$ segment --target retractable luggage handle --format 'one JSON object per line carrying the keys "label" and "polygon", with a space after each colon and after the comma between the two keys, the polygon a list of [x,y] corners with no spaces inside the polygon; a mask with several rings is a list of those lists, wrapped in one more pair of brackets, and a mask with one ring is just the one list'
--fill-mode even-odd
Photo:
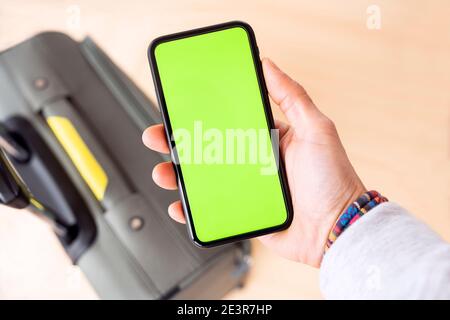
{"label": "retractable luggage handle", "polygon": [[49,207],[45,206],[34,197],[8,158],[7,154],[3,149],[5,147],[12,156],[21,159],[28,155],[27,151],[18,144],[12,137],[8,136],[7,132],[1,123],[0,125],[0,203],[9,207],[17,209],[27,209],[43,220],[51,225],[55,233],[66,241],[70,242],[73,235],[70,227],[59,221],[58,216]]}

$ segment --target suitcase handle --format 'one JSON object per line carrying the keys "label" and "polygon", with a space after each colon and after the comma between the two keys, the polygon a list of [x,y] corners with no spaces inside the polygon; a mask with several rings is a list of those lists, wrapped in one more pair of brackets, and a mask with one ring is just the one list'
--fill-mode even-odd
{"label": "suitcase handle", "polygon": [[91,245],[96,235],[96,226],[90,210],[66,172],[35,128],[28,120],[19,116],[11,118],[4,122],[4,133],[7,133],[11,145],[18,145],[28,154],[28,160],[24,161],[8,155],[0,148],[0,198],[2,203],[10,207],[29,210],[51,224],[70,257],[75,262],[86,249]]}
{"label": "suitcase handle", "polygon": [[[50,225],[56,234],[66,242],[72,241],[74,236],[71,227],[60,221],[57,215],[47,206],[45,206],[34,197],[27,187],[25,183],[12,164],[3,148],[0,148],[0,204],[17,209],[27,209]],[[22,148],[12,137],[8,135],[6,130],[2,124],[0,124],[2,136],[7,134],[8,140],[8,153],[11,152],[15,155],[21,155],[20,159],[23,163],[23,157],[25,154],[29,160],[29,152]],[[2,145],[5,145],[2,140]]]}
{"label": "suitcase handle", "polygon": [[29,151],[25,148],[10,134],[6,128],[3,123],[0,123],[0,148],[2,148],[12,157],[16,160],[21,162],[25,162],[29,160],[30,156]]}

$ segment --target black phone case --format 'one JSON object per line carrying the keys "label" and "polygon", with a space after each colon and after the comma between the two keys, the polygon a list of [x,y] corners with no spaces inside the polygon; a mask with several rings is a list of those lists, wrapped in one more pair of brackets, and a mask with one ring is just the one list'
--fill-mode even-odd
{"label": "black phone case", "polygon": [[237,27],[243,28],[248,34],[254,63],[267,122],[269,130],[274,128],[274,122],[264,78],[261,61],[259,57],[259,50],[256,43],[256,38],[253,30],[249,24],[241,21],[232,21],[226,23],[209,26],[159,37],[152,41],[148,50],[148,56],[161,113],[167,140],[170,147],[170,151],[176,174],[178,184],[178,188],[186,217],[187,225],[189,234],[193,242],[200,247],[211,247],[258,236],[283,230],[289,227],[292,221],[293,215],[293,211],[291,199],[284,166],[284,160],[280,158],[278,171],[288,215],[286,221],[281,225],[254,231],[225,238],[208,242],[203,242],[197,238],[183,179],[174,140],[172,138],[172,130],[160,78],[154,53],[157,45],[161,43],[174,40]]}

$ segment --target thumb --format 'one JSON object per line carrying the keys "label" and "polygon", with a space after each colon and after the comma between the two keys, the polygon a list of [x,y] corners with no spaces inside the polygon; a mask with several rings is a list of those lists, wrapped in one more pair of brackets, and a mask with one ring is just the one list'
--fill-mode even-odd
{"label": "thumb", "polygon": [[282,71],[268,58],[264,58],[262,61],[264,76],[269,94],[272,99],[280,108],[293,128],[301,128],[303,123],[318,113],[318,110],[302,86],[292,79]]}

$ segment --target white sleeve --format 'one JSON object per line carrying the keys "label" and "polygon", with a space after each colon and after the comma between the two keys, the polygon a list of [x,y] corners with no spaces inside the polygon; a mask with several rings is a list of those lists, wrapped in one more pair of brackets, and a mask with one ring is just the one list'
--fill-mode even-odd
{"label": "white sleeve", "polygon": [[320,273],[320,284],[323,295],[328,299],[450,299],[450,245],[443,240],[427,226],[412,216],[403,208],[393,202],[385,202],[374,208],[345,230],[334,243],[325,255],[322,262]]}

